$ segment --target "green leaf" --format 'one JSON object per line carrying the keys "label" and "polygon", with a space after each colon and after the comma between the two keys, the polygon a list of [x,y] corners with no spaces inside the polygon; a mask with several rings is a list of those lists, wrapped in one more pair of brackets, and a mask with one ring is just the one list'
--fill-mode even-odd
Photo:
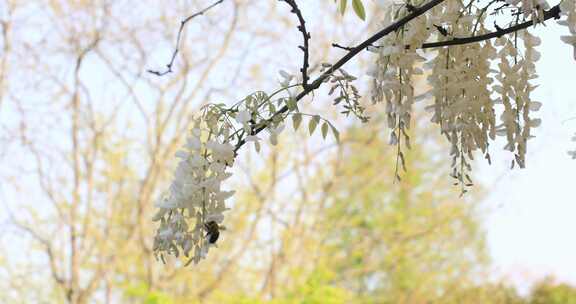
{"label": "green leaf", "polygon": [[289,97],[286,102],[287,106],[290,111],[294,111],[298,109],[297,106],[297,102],[295,98]]}
{"label": "green leaf", "polygon": [[349,0],[340,0],[339,9],[340,12],[343,16],[346,10],[347,2]]}
{"label": "green leaf", "polygon": [[302,120],[302,115],[298,113],[293,115],[292,114],[293,126],[294,130],[298,130],[298,129],[300,125]]}
{"label": "green leaf", "polygon": [[320,116],[316,115],[310,120],[309,125],[309,132],[311,136],[314,132],[320,120]]}
{"label": "green leaf", "polygon": [[331,129],[333,134],[336,139],[337,142],[341,142],[340,141],[339,131],[332,125],[330,125]]}
{"label": "green leaf", "polygon": [[321,130],[321,134],[322,132],[323,139],[327,139],[326,138],[328,131],[328,125],[325,121],[322,125]]}
{"label": "green leaf", "polygon": [[361,0],[352,0],[352,5],[355,12],[357,16],[363,20],[365,20],[366,16],[365,9],[363,5]]}

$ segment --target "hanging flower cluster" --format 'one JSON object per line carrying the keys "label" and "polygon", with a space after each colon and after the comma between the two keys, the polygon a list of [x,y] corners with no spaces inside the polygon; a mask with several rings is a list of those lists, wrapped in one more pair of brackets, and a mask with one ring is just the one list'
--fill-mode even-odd
{"label": "hanging flower cluster", "polygon": [[[270,144],[276,145],[280,134],[291,117],[294,130],[298,129],[307,117],[310,136],[319,128],[324,139],[330,131],[338,141],[339,133],[331,123],[317,114],[302,113],[297,105],[299,101],[326,82],[331,86],[329,94],[334,96],[334,105],[342,108],[341,113],[347,116],[351,114],[364,122],[369,121],[358,90],[352,83],[357,79],[342,69],[342,65],[365,47],[377,54],[375,68],[369,73],[373,78],[372,100],[373,104],[384,103],[391,144],[397,147],[396,179],[400,181],[399,168],[406,170],[403,147],[410,148],[409,131],[414,103],[431,96],[431,104],[425,108],[432,113],[431,122],[439,125],[440,132],[450,142],[451,175],[464,194],[473,183],[470,174],[474,153],[479,151],[490,164],[490,142],[500,135],[506,139],[505,150],[513,152],[512,166],[525,167],[528,141],[532,136],[532,129],[540,124],[540,120],[532,117],[532,112],[539,110],[541,103],[531,100],[531,92],[537,87],[531,83],[536,78],[535,63],[541,56],[536,49],[541,40],[526,29],[532,24],[537,25],[560,14],[566,18],[558,22],[568,27],[571,35],[561,37],[563,41],[573,46],[576,60],[576,1],[563,0],[551,10],[546,0],[464,1],[415,0],[388,6],[384,12],[383,31],[354,48],[343,48],[350,52],[334,65],[322,63],[319,78],[309,82],[308,41],[311,35],[306,31],[304,19],[295,1],[286,1],[299,21],[298,29],[304,36],[304,61],[299,78],[281,70],[280,89],[270,94],[259,91],[249,95],[230,107],[224,104],[211,104],[202,108],[201,115],[194,120],[185,145],[175,154],[180,160],[168,191],[156,203],[158,211],[153,220],[160,222],[154,241],[155,256],[165,262],[166,255],[185,256],[189,262],[198,263],[216,243],[223,227],[225,202],[235,192],[222,190],[222,183],[232,175],[226,170],[233,165],[238,148],[249,142],[257,151],[261,150],[261,131],[268,131]],[[511,8],[510,31],[495,25],[496,33],[487,28],[488,8],[503,1],[492,14]],[[415,77],[426,73],[431,89],[426,93],[416,96],[413,84]],[[446,45],[426,54],[418,50]],[[569,154],[576,159],[576,150]],[[426,42],[432,37],[437,43]],[[371,45],[379,38],[378,45]]]}
{"label": "hanging flower cluster", "polygon": [[[525,168],[525,158],[527,147],[527,140],[531,137],[530,133],[531,128],[539,126],[541,119],[531,119],[529,116],[530,111],[537,111],[541,108],[541,103],[535,101],[531,101],[530,94],[537,86],[531,85],[529,81],[537,77],[534,62],[538,60],[541,55],[533,48],[540,44],[540,39],[532,35],[527,31],[523,31],[516,36],[513,41],[501,38],[497,40],[497,45],[502,47],[498,55],[500,60],[499,67],[499,73],[496,77],[500,84],[494,86],[494,91],[500,95],[497,101],[503,104],[504,110],[501,116],[502,123],[498,127],[498,135],[506,135],[507,141],[505,149],[511,152],[515,152],[515,158],[512,162],[512,168],[516,162],[521,168]],[[521,57],[518,52],[517,40],[520,37],[524,43],[524,56]]]}
{"label": "hanging flower cluster", "polygon": [[[505,149],[514,153],[512,164],[524,168],[527,148],[527,140],[532,137],[530,130],[540,124],[540,120],[530,118],[530,112],[539,110],[541,103],[530,100],[530,94],[536,87],[529,82],[536,77],[534,62],[541,56],[534,48],[540,44],[540,39],[532,35],[525,29],[512,35],[499,37],[494,45],[489,41],[451,46],[433,51],[422,67],[429,72],[428,81],[432,89],[423,97],[434,96],[433,103],[425,108],[433,113],[431,121],[440,126],[440,131],[451,143],[452,171],[451,175],[462,188],[462,193],[466,192],[465,187],[473,185],[470,174],[474,151],[479,150],[490,163],[489,144],[498,135],[506,136],[507,142]],[[440,40],[456,40],[460,37],[474,37],[488,32],[484,25],[486,7],[465,6],[460,1],[449,1],[444,5],[418,18],[387,38],[378,49],[377,68],[374,73],[373,102],[386,101],[385,109],[391,134],[390,143],[399,146],[402,138],[408,144],[409,137],[406,133],[409,123],[411,107],[415,99],[411,82],[413,75],[422,73],[417,64],[426,60],[414,52],[413,48],[420,48],[429,37],[435,36]],[[506,4],[516,6],[521,15],[517,14],[516,23],[531,19],[535,23],[543,21],[544,11],[550,7],[544,0],[509,0]],[[390,6],[385,22],[409,14],[411,9],[405,5],[400,7]],[[404,166],[404,155],[398,147],[398,158]],[[491,67],[496,61],[499,68],[496,75]],[[497,113],[501,113],[500,118],[498,123]],[[519,39],[524,43],[519,45]]]}
{"label": "hanging flower cluster", "polygon": [[561,15],[565,15],[567,19],[558,21],[559,24],[568,27],[571,35],[561,36],[561,40],[566,43],[574,47],[574,52],[573,56],[576,61],[576,1],[572,0],[563,0],[560,4]]}
{"label": "hanging flower cluster", "polygon": [[[168,191],[160,197],[156,204],[158,210],[153,220],[160,223],[154,240],[153,249],[157,258],[164,261],[167,255],[178,256],[183,255],[188,258],[187,264],[191,262],[197,263],[206,256],[210,248],[216,245],[224,219],[224,211],[228,210],[224,201],[231,197],[235,191],[222,191],[222,183],[232,175],[226,170],[233,165],[237,147],[244,143],[252,143],[258,153],[261,148],[261,138],[256,135],[261,130],[268,130],[270,143],[275,146],[278,142],[278,136],[284,129],[286,119],[292,115],[294,128],[298,129],[303,117],[309,117],[309,130],[311,135],[319,124],[324,138],[330,130],[338,139],[338,133],[332,124],[318,115],[302,114],[297,107],[292,89],[302,84],[293,84],[295,77],[281,70],[280,89],[270,95],[260,91],[251,94],[232,106],[227,108],[224,104],[210,104],[202,108],[201,115],[194,120],[185,144],[176,154],[179,161]],[[337,86],[355,92],[349,84],[351,76],[344,73],[334,77]],[[359,97],[352,93],[341,98],[347,98],[346,103],[353,105]],[[278,110],[286,106],[286,113],[278,114]],[[358,108],[350,108],[351,111],[358,111]]]}
{"label": "hanging flower cluster", "polygon": [[470,161],[473,160],[473,152],[477,150],[481,151],[486,159],[490,160],[490,155],[488,149],[489,141],[495,138],[495,117],[494,103],[491,97],[490,85],[493,81],[490,76],[490,61],[495,55],[495,50],[489,41],[483,45],[475,44],[460,46],[438,52],[438,56],[431,62],[433,72],[428,78],[431,85],[434,98],[434,103],[427,108],[433,110],[432,122],[439,124],[441,132],[449,141],[451,145],[452,169],[451,175],[462,188],[462,192],[466,191],[463,187],[473,185],[469,173],[471,169]]}
{"label": "hanging flower cluster", "polygon": [[528,18],[536,23],[542,22],[544,18],[544,11],[550,8],[550,7],[546,0],[506,0],[506,3],[516,6],[518,6],[523,14],[524,18]]}
{"label": "hanging flower cluster", "polygon": [[[418,65],[426,60],[415,51],[417,50],[431,34],[427,28],[431,25],[426,16],[422,16],[392,35],[383,39],[382,47],[374,50],[378,55],[375,69],[370,74],[373,78],[372,100],[374,104],[384,102],[388,128],[391,130],[389,143],[397,146],[398,156],[396,164],[396,179],[401,180],[397,170],[401,166],[406,171],[404,155],[402,151],[402,144],[410,149],[410,138],[407,132],[409,128],[412,115],[412,107],[415,101],[413,82],[414,76],[423,74],[422,70]],[[389,10],[386,14],[382,24],[389,24],[393,22],[398,14],[409,14],[410,8],[404,5],[395,10]]]}
{"label": "hanging flower cluster", "polygon": [[215,223],[217,229],[224,219],[223,212],[227,210],[225,200],[233,195],[234,191],[225,191],[221,189],[222,182],[232,175],[225,170],[233,164],[235,155],[233,145],[229,142],[230,134],[230,125],[222,122],[218,107],[212,106],[206,108],[201,118],[196,119],[184,146],[175,154],[180,160],[174,174],[174,178],[167,193],[160,198],[156,204],[159,209],[153,220],[160,222],[153,248],[156,256],[165,261],[164,254],[173,255],[177,257],[182,254],[196,263],[206,256],[210,247],[215,246],[208,236],[214,233],[207,228]]}

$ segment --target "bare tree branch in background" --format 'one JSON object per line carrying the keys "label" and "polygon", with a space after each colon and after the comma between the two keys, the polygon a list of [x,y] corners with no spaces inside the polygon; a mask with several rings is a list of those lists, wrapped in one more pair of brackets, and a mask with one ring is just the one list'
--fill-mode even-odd
{"label": "bare tree branch in background", "polygon": [[159,76],[163,76],[167,74],[172,72],[172,67],[179,51],[181,36],[184,29],[187,23],[191,20],[196,17],[204,14],[211,9],[216,6],[222,3],[225,0],[218,0],[209,6],[196,13],[193,14],[181,21],[177,36],[175,47],[171,57],[170,62],[166,65],[167,69],[162,72],[155,70],[146,70],[150,73]]}

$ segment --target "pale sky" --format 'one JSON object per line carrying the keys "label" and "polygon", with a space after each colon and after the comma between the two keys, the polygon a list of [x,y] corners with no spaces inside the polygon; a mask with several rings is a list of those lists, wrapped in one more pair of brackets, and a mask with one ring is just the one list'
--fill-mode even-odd
{"label": "pale sky", "polygon": [[479,177],[488,188],[490,193],[485,202],[488,209],[485,225],[489,249],[494,261],[496,273],[511,279],[521,287],[548,274],[553,274],[556,278],[576,284],[576,160],[572,160],[566,151],[576,149],[576,142],[569,141],[576,132],[576,62],[572,57],[572,47],[560,42],[559,35],[567,35],[567,29],[551,22],[545,27],[539,27],[533,32],[539,35],[543,42],[539,49],[543,56],[537,64],[537,71],[540,77],[532,83],[540,85],[534,92],[534,100],[542,102],[544,106],[533,116],[542,118],[542,124],[535,132],[536,137],[529,142],[527,161],[527,169],[509,171],[510,157],[507,153],[501,153],[492,157],[494,161],[492,166],[483,163],[478,165]]}

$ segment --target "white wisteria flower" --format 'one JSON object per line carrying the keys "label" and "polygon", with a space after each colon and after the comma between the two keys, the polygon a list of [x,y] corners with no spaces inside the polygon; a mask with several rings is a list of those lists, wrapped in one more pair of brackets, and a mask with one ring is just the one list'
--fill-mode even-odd
{"label": "white wisteria flower", "polygon": [[563,0],[560,4],[560,9],[561,15],[566,16],[566,19],[558,21],[558,24],[568,27],[570,35],[561,36],[561,40],[566,43],[573,47],[573,56],[576,61],[576,4],[574,0]]}
{"label": "white wisteria flower", "polygon": [[543,21],[544,15],[544,10],[550,9],[550,7],[546,0],[506,0],[506,3],[517,6],[521,2],[520,6],[522,10],[523,14],[526,19],[530,15],[535,24]]}
{"label": "white wisteria flower", "polygon": [[[372,104],[381,104],[390,134],[389,143],[397,146],[396,169],[401,165],[405,171],[403,147],[410,149],[410,131],[415,103],[424,99],[430,99],[424,109],[432,113],[431,122],[439,125],[440,133],[450,142],[451,175],[462,188],[473,185],[470,174],[475,153],[481,153],[490,163],[491,144],[497,136],[503,136],[505,141],[504,149],[512,153],[512,166],[525,167],[528,140],[532,138],[532,129],[540,125],[541,120],[532,116],[543,104],[530,98],[537,86],[532,83],[537,76],[535,63],[542,55],[535,49],[542,41],[519,23],[531,20],[535,26],[552,17],[547,0],[507,0],[497,11],[507,6],[512,8],[519,30],[504,33],[496,24],[498,39],[469,42],[467,37],[482,37],[494,31],[486,24],[488,7],[483,8],[460,1],[447,1],[424,12],[415,10],[426,1],[418,0],[400,5],[387,5],[383,10],[381,24],[386,27],[410,16],[410,22],[402,25],[369,47],[376,58],[375,66],[367,73],[373,78]],[[164,261],[166,255],[183,256],[196,263],[206,257],[220,235],[217,230],[224,221],[225,201],[234,195],[234,191],[224,191],[221,186],[231,175],[227,170],[234,163],[237,150],[246,143],[253,143],[257,152],[261,149],[260,131],[267,130],[271,144],[275,146],[289,116],[296,131],[304,118],[309,118],[308,129],[311,136],[319,128],[324,138],[330,129],[338,140],[338,132],[331,123],[317,114],[301,113],[297,103],[305,95],[316,89],[320,81],[332,84],[329,94],[335,96],[334,105],[344,106],[343,115],[353,114],[363,121],[369,121],[361,103],[359,91],[352,83],[356,78],[342,69],[341,62],[333,65],[323,63],[319,82],[311,86],[304,86],[302,77],[306,76],[306,66],[296,76],[280,69],[278,78],[281,88],[269,95],[261,91],[254,92],[234,105],[212,104],[202,107],[200,117],[194,120],[192,128],[182,148],[175,153],[178,162],[168,189],[156,201],[155,206],[158,210],[152,219],[160,223],[154,241],[154,253]],[[561,0],[559,24],[568,27],[569,33],[560,39],[573,47],[576,60],[576,0]],[[414,81],[425,73],[430,87],[427,92],[415,92]],[[449,47],[436,48],[429,53],[430,46],[444,45]],[[576,160],[576,150],[567,153]]]}
{"label": "white wisteria flower", "polygon": [[268,129],[270,133],[270,141],[272,145],[277,145],[278,141],[278,135],[284,130],[285,126],[286,125],[280,125],[273,127],[269,127]]}
{"label": "white wisteria flower", "polygon": [[247,142],[253,142],[254,144],[255,150],[258,152],[260,152],[261,146],[259,141],[261,140],[260,138],[256,136],[250,135],[251,136],[247,136],[245,140]]}
{"label": "white wisteria flower", "polygon": [[571,35],[569,36],[561,36],[561,40],[566,43],[572,46],[573,48],[573,56],[576,61],[576,35]]}
{"label": "white wisteria flower", "polygon": [[234,147],[229,143],[221,143],[211,140],[206,143],[207,148],[211,150],[213,159],[217,162],[228,164],[232,164],[234,159]]}
{"label": "white wisteria flower", "polygon": [[294,78],[294,76],[283,70],[280,70],[279,73],[282,79],[280,80],[279,81],[280,86],[283,88],[289,87],[291,82]]}
{"label": "white wisteria flower", "polygon": [[251,115],[249,111],[240,111],[236,114],[236,118],[237,122],[238,122],[242,124],[249,122],[251,119]]}
{"label": "white wisteria flower", "polygon": [[[161,222],[154,240],[154,251],[156,256],[165,262],[165,255],[173,255],[177,257],[181,254],[189,258],[189,262],[197,263],[207,255],[209,248],[215,243],[206,239],[207,222],[223,223],[224,217],[223,212],[228,209],[225,205],[225,200],[231,197],[235,191],[222,191],[221,183],[232,175],[225,170],[234,162],[234,147],[227,141],[229,137],[227,127],[208,123],[212,119],[208,116],[195,121],[194,126],[183,148],[176,153],[176,157],[180,160],[174,173],[174,178],[167,192],[160,197],[155,205],[159,209],[152,220]],[[190,255],[192,249],[194,253]]]}
{"label": "white wisteria flower", "polygon": [[238,111],[238,113],[236,113],[236,118],[235,116],[236,121],[242,125],[244,129],[247,133],[251,133],[251,129],[250,122],[252,120],[252,116],[250,111],[244,110],[242,111]]}

